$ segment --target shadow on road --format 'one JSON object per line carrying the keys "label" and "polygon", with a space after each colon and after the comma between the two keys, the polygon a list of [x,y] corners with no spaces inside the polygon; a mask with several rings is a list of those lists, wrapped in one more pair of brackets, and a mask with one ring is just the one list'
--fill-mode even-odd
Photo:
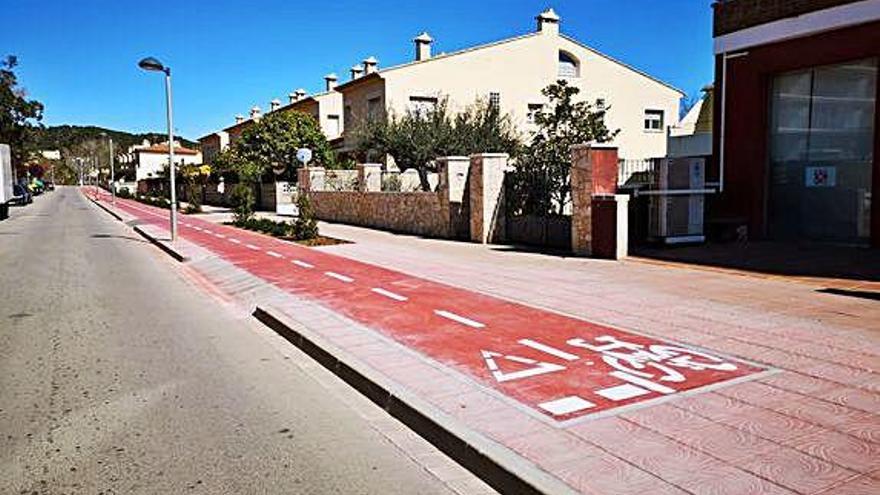
{"label": "shadow on road", "polygon": [[133,241],[143,243],[147,243],[147,241],[139,238],[127,236],[108,234],[93,234],[89,237],[93,238],[104,239],[121,239]]}

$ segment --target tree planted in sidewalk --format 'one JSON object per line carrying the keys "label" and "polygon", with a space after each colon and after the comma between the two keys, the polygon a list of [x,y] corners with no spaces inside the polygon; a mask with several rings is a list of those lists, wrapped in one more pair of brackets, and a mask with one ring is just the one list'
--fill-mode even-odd
{"label": "tree planted in sidewalk", "polygon": [[401,115],[388,110],[386,119],[366,120],[355,129],[358,150],[365,158],[390,156],[401,171],[414,169],[418,172],[421,188],[426,191],[430,190],[428,175],[436,170],[435,159],[439,157],[487,152],[502,152],[515,155],[521,147],[521,141],[508,115],[502,114],[497,107],[479,100],[460,113],[450,111],[448,98],[441,98],[433,106],[409,108]]}
{"label": "tree planted in sidewalk", "polygon": [[521,214],[562,214],[566,205],[570,202],[571,189],[570,184],[571,147],[577,144],[610,142],[620,130],[610,130],[605,123],[606,106],[576,99],[580,90],[562,79],[542,89],[542,93],[548,100],[547,105],[535,114],[534,119],[537,129],[529,144],[516,162],[511,183],[511,193],[507,198],[509,211]]}

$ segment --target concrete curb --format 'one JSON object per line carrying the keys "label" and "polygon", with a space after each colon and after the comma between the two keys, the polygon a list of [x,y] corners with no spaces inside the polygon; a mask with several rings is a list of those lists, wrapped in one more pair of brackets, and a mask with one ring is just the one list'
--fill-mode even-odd
{"label": "concrete curb", "polygon": [[137,233],[179,262],[183,263],[184,262],[189,261],[189,258],[175,250],[173,246],[155,237],[137,225],[135,225],[131,228]]}
{"label": "concrete curb", "polygon": [[179,252],[172,246],[149,233],[139,226],[130,222],[126,222],[120,215],[106,206],[84,194],[85,197],[94,204],[121,222],[130,227],[137,233],[145,239],[156,246],[177,261],[182,263],[189,261],[189,258]]}
{"label": "concrete curb", "polygon": [[501,493],[532,494],[577,494],[575,490],[522,457],[488,438],[472,430],[416,395],[402,388],[378,372],[304,327],[285,318],[283,312],[268,306],[258,305],[251,315],[298,348],[436,447]]}

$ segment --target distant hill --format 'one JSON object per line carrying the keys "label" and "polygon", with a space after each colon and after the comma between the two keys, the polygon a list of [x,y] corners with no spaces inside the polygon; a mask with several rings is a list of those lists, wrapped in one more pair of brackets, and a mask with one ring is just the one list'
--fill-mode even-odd
{"label": "distant hill", "polygon": [[[146,138],[153,143],[167,141],[167,135],[160,133],[135,134],[93,126],[60,125],[58,126],[50,126],[36,130],[36,144],[39,149],[45,150],[66,149],[91,140],[101,139],[101,132],[105,133],[113,139],[116,149],[123,150],[132,145],[141,144]],[[180,142],[185,147],[197,149],[198,143],[176,136],[175,140]]]}

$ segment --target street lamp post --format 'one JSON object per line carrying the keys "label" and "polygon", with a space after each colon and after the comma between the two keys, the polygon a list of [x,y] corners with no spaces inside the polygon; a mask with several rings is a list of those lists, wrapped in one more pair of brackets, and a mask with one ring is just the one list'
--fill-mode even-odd
{"label": "street lamp post", "polygon": [[115,183],[114,161],[113,142],[112,137],[103,132],[102,131],[101,136],[108,138],[109,148],[109,156],[110,178],[110,187],[111,191],[112,203],[114,205],[116,204]]}
{"label": "street lamp post", "polygon": [[164,66],[160,61],[152,57],[148,57],[141,60],[137,65],[142,69],[149,71],[160,71],[165,73],[166,110],[168,138],[169,162],[171,197],[171,212],[170,216],[171,228],[171,238],[172,242],[177,241],[177,212],[176,189],[176,170],[174,160],[173,114],[172,109],[171,72],[170,67]]}

